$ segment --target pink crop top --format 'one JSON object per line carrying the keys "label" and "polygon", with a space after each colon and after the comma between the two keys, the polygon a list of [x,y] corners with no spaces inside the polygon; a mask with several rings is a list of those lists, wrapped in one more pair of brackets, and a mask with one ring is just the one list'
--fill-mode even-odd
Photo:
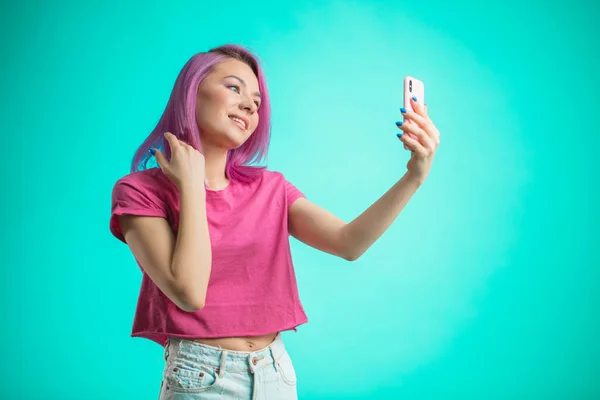
{"label": "pink crop top", "polygon": [[[261,177],[249,184],[231,181],[225,189],[218,191],[206,190],[207,216],[212,249],[212,265],[204,308],[195,312],[183,311],[161,292],[138,263],[143,275],[131,336],[148,338],[164,346],[168,336],[187,338],[209,338],[239,336],[254,336],[294,329],[308,320],[299,298],[289,243],[288,211],[293,202],[304,195],[279,173],[265,170]],[[117,181],[112,192],[112,212],[110,220],[110,230],[115,237],[125,243],[117,216],[125,214],[166,218],[175,234],[178,230],[179,218],[179,197],[177,189],[158,167],[126,175]]]}

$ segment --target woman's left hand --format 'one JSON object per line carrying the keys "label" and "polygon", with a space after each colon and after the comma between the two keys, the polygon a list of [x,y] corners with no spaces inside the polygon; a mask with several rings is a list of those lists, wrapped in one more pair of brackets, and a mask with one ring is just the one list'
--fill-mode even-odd
{"label": "woman's left hand", "polygon": [[[414,112],[408,111],[403,108],[400,110],[406,121],[396,123],[399,129],[403,131],[398,137],[403,142],[405,147],[412,152],[411,157],[407,165],[409,175],[420,182],[424,181],[428,175],[437,149],[440,142],[440,133],[429,117],[427,111],[427,106],[422,104],[414,96],[410,101]],[[407,123],[408,119],[413,123]]]}

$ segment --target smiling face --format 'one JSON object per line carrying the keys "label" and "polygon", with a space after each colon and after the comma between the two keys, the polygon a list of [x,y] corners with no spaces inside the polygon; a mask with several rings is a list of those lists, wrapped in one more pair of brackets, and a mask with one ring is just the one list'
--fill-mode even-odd
{"label": "smiling face", "polygon": [[258,80],[251,68],[244,62],[234,59],[229,59],[216,65],[214,69],[201,83],[198,88],[196,103],[196,118],[203,146],[212,145],[229,150],[240,146],[247,140],[257,127],[259,120],[258,110],[261,101]]}

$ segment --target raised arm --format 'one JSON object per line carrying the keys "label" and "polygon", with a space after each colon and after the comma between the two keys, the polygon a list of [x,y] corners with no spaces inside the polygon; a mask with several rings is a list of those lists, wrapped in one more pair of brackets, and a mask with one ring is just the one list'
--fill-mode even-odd
{"label": "raised arm", "polygon": [[402,210],[419,186],[418,182],[405,176],[385,194],[351,222],[346,223],[326,210],[304,198],[297,199],[291,207],[289,215],[290,227],[290,234],[307,245],[352,262],[357,259],[386,231]]}
{"label": "raised arm", "polygon": [[412,120],[414,124],[396,123],[399,128],[414,135],[414,139],[406,135],[398,134],[400,140],[413,152],[407,166],[408,172],[380,198],[350,223],[346,223],[326,210],[303,198],[296,200],[289,210],[289,233],[302,242],[315,248],[351,261],[358,259],[389,227],[427,177],[436,151],[439,144],[439,132],[428,116],[426,108],[412,99],[413,112],[401,110],[405,118]]}
{"label": "raised arm", "polygon": [[204,307],[211,269],[212,253],[206,211],[206,193],[204,184],[205,174],[205,162],[202,154],[170,133],[165,134],[171,150],[171,159],[167,160],[163,153],[154,149],[156,159],[163,172],[178,187],[180,203],[179,228],[175,237],[166,218],[126,214],[120,216],[119,221],[124,238],[136,258],[144,270],[161,291],[179,307],[186,311],[195,311]]}

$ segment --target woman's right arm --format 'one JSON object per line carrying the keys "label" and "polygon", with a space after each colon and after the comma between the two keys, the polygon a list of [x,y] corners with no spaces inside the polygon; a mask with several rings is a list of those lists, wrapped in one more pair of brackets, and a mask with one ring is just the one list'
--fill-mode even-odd
{"label": "woman's right arm", "polygon": [[205,195],[194,190],[187,191],[183,189],[180,198],[180,219],[179,230],[176,237],[166,219],[162,218],[125,215],[119,216],[119,222],[126,242],[144,270],[161,291],[182,310],[190,312],[196,311],[204,307],[211,267],[212,255],[206,214]]}
{"label": "woman's right arm", "polygon": [[119,221],[125,240],[144,270],[161,291],[181,309],[190,312],[196,311],[204,307],[211,268],[212,255],[206,211],[206,193],[204,185],[204,158],[199,152],[175,138],[173,134],[167,133],[166,137],[173,153],[170,162],[158,149],[155,156],[162,170],[175,184],[179,190],[180,204],[179,227],[176,237],[167,220],[163,218],[128,215],[119,216]]}

